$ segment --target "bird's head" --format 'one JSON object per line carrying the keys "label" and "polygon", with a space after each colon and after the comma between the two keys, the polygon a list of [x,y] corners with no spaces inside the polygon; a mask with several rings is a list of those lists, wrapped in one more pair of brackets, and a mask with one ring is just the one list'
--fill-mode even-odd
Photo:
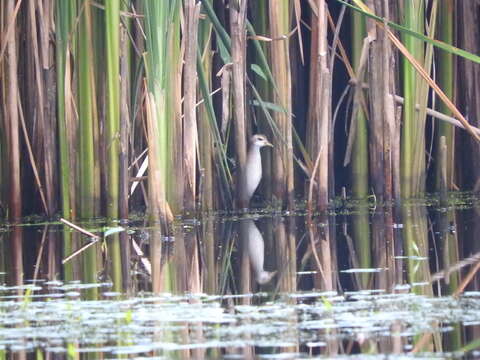
{"label": "bird's head", "polygon": [[256,280],[258,284],[262,285],[267,283],[276,275],[277,271],[275,271],[271,272],[262,270],[260,273],[256,274]]}
{"label": "bird's head", "polygon": [[251,137],[251,144],[257,146],[261,148],[261,147],[268,146],[273,147],[273,146],[268,140],[265,135],[261,134],[256,134]]}

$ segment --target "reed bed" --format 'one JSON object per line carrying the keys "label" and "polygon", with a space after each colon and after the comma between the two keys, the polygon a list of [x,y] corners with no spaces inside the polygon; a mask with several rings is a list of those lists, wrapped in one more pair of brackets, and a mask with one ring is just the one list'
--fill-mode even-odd
{"label": "reed bed", "polygon": [[[264,181],[254,201],[278,209],[296,209],[306,198],[310,212],[325,212],[343,186],[347,195],[366,202],[375,199],[378,204],[404,201],[440,189],[440,137],[445,137],[448,189],[478,189],[480,176],[478,134],[480,80],[478,50],[477,3],[450,0],[394,1],[265,1],[127,0],[123,1],[61,0],[28,1],[6,0],[0,3],[1,44],[0,175],[2,216],[13,223],[32,213],[78,221],[104,215],[114,227],[119,219],[128,219],[130,212],[146,210],[150,224],[161,226],[151,241],[152,274],[163,280],[161,236],[172,235],[174,216],[201,217],[210,212],[248,207],[236,185],[244,172],[249,137],[263,131],[275,145],[273,152],[264,154]],[[118,291],[128,272],[130,246],[125,235],[117,234],[108,239],[109,272]],[[393,238],[359,217],[355,231],[362,265],[368,266],[368,254],[381,237]],[[102,248],[92,245],[83,264],[64,266],[65,276],[72,278],[75,267],[84,269],[89,281],[95,282]],[[325,264],[329,264],[335,233],[326,231],[319,246]],[[68,256],[78,244],[73,235],[66,232],[62,252]],[[189,256],[198,250],[195,236],[183,239]],[[401,212],[386,213],[379,223],[400,221]],[[214,244],[204,244],[209,259],[214,260]],[[456,119],[462,131],[437,118]],[[294,101],[296,89],[305,89],[305,99]],[[294,239],[278,234],[293,247]],[[210,290],[218,287],[205,277]],[[431,116],[433,107],[443,116]],[[196,257],[189,266],[199,267]],[[197,290],[201,278],[194,277]],[[161,279],[154,288],[162,289]],[[403,106],[395,101],[403,97]]]}

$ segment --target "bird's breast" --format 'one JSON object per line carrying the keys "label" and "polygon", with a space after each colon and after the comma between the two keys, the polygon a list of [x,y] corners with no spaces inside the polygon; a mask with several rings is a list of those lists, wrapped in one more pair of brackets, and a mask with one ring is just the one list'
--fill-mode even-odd
{"label": "bird's breast", "polygon": [[245,174],[247,187],[247,191],[249,196],[251,196],[257,187],[261,179],[262,175],[262,171],[261,158],[259,153],[257,157],[256,154],[249,154],[247,161]]}

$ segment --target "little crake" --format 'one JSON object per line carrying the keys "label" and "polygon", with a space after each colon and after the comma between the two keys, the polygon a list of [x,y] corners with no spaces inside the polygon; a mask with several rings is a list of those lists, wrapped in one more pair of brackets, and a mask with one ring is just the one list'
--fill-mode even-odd
{"label": "little crake", "polygon": [[251,136],[247,157],[245,171],[242,178],[241,186],[243,187],[242,191],[244,199],[242,199],[244,204],[248,204],[252,196],[259,184],[261,180],[262,176],[262,166],[260,150],[263,147],[267,146],[274,147],[267,139],[265,135],[259,134]]}

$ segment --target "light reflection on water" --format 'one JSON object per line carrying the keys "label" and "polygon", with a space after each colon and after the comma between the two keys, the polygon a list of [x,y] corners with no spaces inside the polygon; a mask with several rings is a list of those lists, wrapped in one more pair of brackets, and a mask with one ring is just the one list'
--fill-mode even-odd
{"label": "light reflection on water", "polygon": [[[129,248],[130,260],[124,273],[130,274],[123,294],[114,290],[109,274],[111,264],[106,245],[95,245],[101,265],[95,272],[99,283],[86,285],[82,280],[83,253],[71,260],[75,281],[62,281],[61,253],[64,230],[58,223],[4,228],[0,235],[3,256],[0,260],[0,276],[5,284],[0,287],[0,359],[5,353],[41,353],[67,359],[87,353],[108,358],[243,358],[282,359],[315,357],[360,358],[431,358],[460,357],[462,348],[480,336],[480,280],[474,276],[468,282],[467,291],[461,297],[450,296],[461,287],[477,260],[476,224],[480,222],[473,199],[469,205],[461,198],[446,210],[427,204],[409,205],[397,212],[392,208],[353,207],[327,216],[315,216],[310,223],[302,214],[292,213],[287,216],[265,213],[222,217],[210,216],[178,223],[173,237],[159,237],[158,229],[146,226],[141,218],[125,226],[123,245]],[[80,224],[91,231],[104,231],[103,221]],[[75,248],[80,248],[87,241],[73,232]],[[99,297],[93,300],[89,291],[97,288]],[[134,252],[133,241],[144,255]],[[152,294],[152,288],[160,289],[161,294]],[[30,281],[36,275],[39,280]]]}
{"label": "light reflection on water", "polygon": [[[374,291],[347,292],[344,296],[333,293],[300,293],[278,294],[273,300],[269,294],[251,294],[253,305],[235,305],[225,308],[223,297],[202,294],[181,296],[169,294],[156,295],[145,293],[133,298],[90,301],[70,298],[67,292],[58,291],[61,286],[55,289],[50,298],[39,301],[13,301],[3,298],[0,302],[0,346],[15,351],[41,349],[53,353],[65,353],[69,343],[75,343],[80,353],[87,352],[118,354],[138,354],[159,351],[178,351],[188,349],[240,348],[255,346],[261,348],[305,347],[311,349],[325,349],[332,344],[348,340],[366,344],[411,337],[428,333],[447,333],[456,325],[477,326],[480,322],[480,294],[468,293],[459,298],[445,297],[433,298],[411,293],[399,294],[378,294]],[[81,292],[84,285],[74,284]],[[1,293],[9,293],[9,289],[4,288]],[[236,296],[229,296],[229,300],[236,300]],[[195,332],[195,328],[201,328],[201,332]]]}

